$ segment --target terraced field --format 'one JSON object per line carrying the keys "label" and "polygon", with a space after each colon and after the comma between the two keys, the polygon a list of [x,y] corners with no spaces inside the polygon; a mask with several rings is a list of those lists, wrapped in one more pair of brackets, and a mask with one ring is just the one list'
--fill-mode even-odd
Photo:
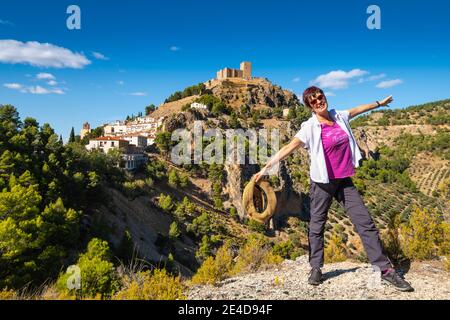
{"label": "terraced field", "polygon": [[449,161],[439,158],[428,153],[421,153],[416,156],[408,169],[408,172],[411,178],[417,185],[420,191],[429,196],[433,196],[433,191],[437,190],[437,189],[442,181],[450,176],[450,170]]}
{"label": "terraced field", "polygon": [[[375,184],[367,188],[364,198],[364,202],[368,209],[377,227],[381,233],[386,230],[389,223],[393,218],[399,215],[402,220],[406,221],[411,213],[414,205],[423,208],[431,209],[435,208],[440,209],[444,214],[448,209],[444,202],[440,200],[419,192],[414,194],[400,186],[393,184]],[[356,255],[361,248],[361,243],[355,229],[347,215],[335,200],[330,209],[328,222],[327,222],[325,235],[326,239],[330,239],[332,233],[337,232],[344,235],[345,242],[348,252]]]}

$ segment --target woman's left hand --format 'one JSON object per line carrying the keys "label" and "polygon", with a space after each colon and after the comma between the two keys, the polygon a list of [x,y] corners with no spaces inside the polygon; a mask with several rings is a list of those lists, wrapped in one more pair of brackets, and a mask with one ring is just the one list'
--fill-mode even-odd
{"label": "woman's left hand", "polygon": [[391,94],[390,96],[389,96],[384,99],[380,101],[379,102],[380,106],[386,106],[393,101],[393,98]]}

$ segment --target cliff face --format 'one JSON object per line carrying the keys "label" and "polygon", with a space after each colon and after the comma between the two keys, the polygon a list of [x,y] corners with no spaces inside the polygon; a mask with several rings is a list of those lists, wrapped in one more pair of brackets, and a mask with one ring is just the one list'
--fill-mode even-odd
{"label": "cliff face", "polygon": [[224,189],[224,194],[228,195],[228,200],[223,204],[227,208],[234,206],[237,210],[237,212],[240,218],[246,217],[242,203],[242,196],[243,190],[245,186],[245,182],[249,181],[254,174],[258,172],[258,169],[256,165],[247,165],[231,164],[229,165],[225,165],[224,169],[226,173],[226,183]]}
{"label": "cliff face", "polygon": [[[208,82],[206,87],[209,93],[219,98],[232,108],[239,112],[241,106],[246,105],[251,110],[269,108],[286,108],[300,105],[298,98],[291,92],[273,84],[268,79],[256,78],[251,80],[236,79],[218,80]],[[203,129],[214,128],[228,129],[229,116],[214,117],[206,110],[190,110],[186,112],[181,111],[182,103],[171,102],[160,106],[157,111],[167,117],[164,122],[164,129],[169,132],[181,128],[192,129],[194,121],[203,120]],[[245,165],[233,164],[224,166],[225,176],[223,190],[224,205],[226,210],[232,206],[236,208],[239,216],[243,218],[245,214],[242,204],[242,195],[245,184],[260,168],[256,165]],[[284,167],[284,171],[279,173],[281,185],[276,191],[280,198],[275,216],[290,214],[299,214],[301,210],[301,196],[293,190],[290,175]],[[276,128],[280,130],[281,137],[285,141],[294,134],[291,123],[285,120],[265,119],[260,121],[262,128]],[[184,105],[194,100],[185,97],[183,101]]]}

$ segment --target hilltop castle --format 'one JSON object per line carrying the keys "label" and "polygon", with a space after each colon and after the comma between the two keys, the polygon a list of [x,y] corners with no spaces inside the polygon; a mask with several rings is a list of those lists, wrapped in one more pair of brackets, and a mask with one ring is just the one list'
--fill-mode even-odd
{"label": "hilltop castle", "polygon": [[247,80],[251,80],[252,78],[252,66],[251,62],[244,62],[246,61],[240,63],[240,69],[236,69],[226,68],[222,69],[217,72],[217,80],[221,80],[229,78],[239,78]]}

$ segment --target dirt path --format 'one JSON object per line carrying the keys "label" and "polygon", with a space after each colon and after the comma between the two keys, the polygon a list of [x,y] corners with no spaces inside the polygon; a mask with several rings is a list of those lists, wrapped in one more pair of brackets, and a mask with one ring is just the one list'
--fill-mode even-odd
{"label": "dirt path", "polygon": [[302,300],[331,299],[335,300],[346,299],[442,299],[446,300],[450,299],[450,273],[443,270],[440,262],[430,262],[414,263],[404,278],[409,281],[416,291],[408,293],[399,292],[390,286],[380,283],[368,264],[349,262],[344,262],[325,265],[323,269],[325,280],[323,284],[317,287],[309,286],[307,282],[309,267],[306,256],[302,256],[295,261],[286,260],[282,265],[275,269],[254,274],[240,276],[223,281],[219,287],[203,286],[193,287],[189,293],[189,299],[256,299],[285,300],[289,299]]}

